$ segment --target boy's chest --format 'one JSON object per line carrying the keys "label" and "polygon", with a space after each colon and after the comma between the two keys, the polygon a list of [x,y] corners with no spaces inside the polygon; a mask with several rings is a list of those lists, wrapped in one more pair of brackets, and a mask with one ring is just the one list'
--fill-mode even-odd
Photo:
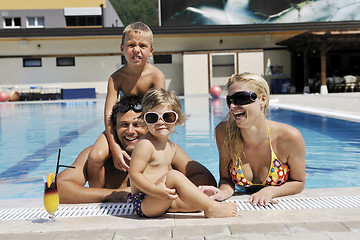
{"label": "boy's chest", "polygon": [[151,159],[148,163],[144,172],[144,173],[150,181],[156,182],[158,179],[172,169],[171,165],[172,159],[173,159],[175,155],[175,151],[170,151],[167,149],[161,151],[157,150],[158,151],[153,152]]}
{"label": "boy's chest", "polygon": [[121,87],[122,88],[118,89],[122,91],[124,95],[134,95],[143,96],[149,89],[153,87],[153,84],[150,78],[146,77],[142,77],[138,79],[129,79],[121,84]]}
{"label": "boy's chest", "polygon": [[173,159],[175,155],[175,150],[170,147],[167,147],[163,150],[156,150],[153,154],[151,161],[149,163],[149,167],[156,168],[162,168],[168,170],[171,165]]}

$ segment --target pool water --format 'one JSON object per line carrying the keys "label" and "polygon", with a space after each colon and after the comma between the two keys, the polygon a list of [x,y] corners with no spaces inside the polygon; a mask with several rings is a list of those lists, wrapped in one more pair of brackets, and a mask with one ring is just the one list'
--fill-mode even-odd
{"label": "pool water", "polygon": [[[31,198],[41,198],[43,193],[42,175],[51,172],[55,172],[58,151],[61,147],[61,164],[70,165],[75,159],[82,149],[94,143],[98,135],[104,130],[103,116],[104,98],[90,101],[81,101],[13,104],[9,103],[0,104],[0,199]],[[306,188],[351,187],[360,187],[358,179],[360,172],[360,123],[347,121],[280,109],[272,109],[267,118],[289,124],[299,129],[304,136],[306,147]],[[181,100],[184,112],[190,115],[184,126],[176,126],[176,132],[171,135],[171,139],[183,148],[189,156],[205,165],[214,175],[217,181],[219,177],[218,162],[218,154],[214,132],[215,126],[221,121],[228,111],[224,99],[212,100],[206,97],[187,97]]]}

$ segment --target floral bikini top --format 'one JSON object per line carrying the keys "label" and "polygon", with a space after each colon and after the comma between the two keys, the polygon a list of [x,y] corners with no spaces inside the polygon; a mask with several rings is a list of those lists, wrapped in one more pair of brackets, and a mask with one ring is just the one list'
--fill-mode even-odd
{"label": "floral bikini top", "polygon": [[245,178],[241,167],[241,163],[237,164],[234,163],[234,161],[231,161],[229,168],[231,177],[233,182],[238,185],[242,187],[249,187],[253,185],[273,186],[277,186],[282,184],[286,182],[288,179],[288,175],[289,177],[290,170],[287,164],[282,163],[275,154],[272,147],[271,143],[269,127],[268,130],[269,140],[271,152],[271,164],[268,175],[262,184],[254,184]]}

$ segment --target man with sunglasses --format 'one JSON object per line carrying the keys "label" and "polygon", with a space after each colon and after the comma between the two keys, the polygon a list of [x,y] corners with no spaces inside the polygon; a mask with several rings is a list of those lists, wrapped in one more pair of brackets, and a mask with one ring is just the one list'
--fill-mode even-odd
{"label": "man with sunglasses", "polygon": [[[87,162],[88,156],[93,146],[89,146],[80,153],[75,161],[72,165],[76,167],[75,169],[70,168],[66,169],[59,174],[57,183],[60,199],[60,203],[82,203],[105,202],[125,202],[127,196],[130,191],[128,180],[128,173],[114,168],[113,160],[110,152],[108,159],[103,166],[104,178],[100,180],[103,187],[84,186],[88,182],[87,169]],[[118,143],[130,156],[136,144],[139,140],[147,131],[145,124],[138,119],[141,113],[141,98],[137,96],[123,96],[113,108],[111,118],[115,127],[118,139]],[[178,157],[181,164],[177,170],[183,173],[196,185],[211,185],[216,186],[216,182],[212,174],[201,164],[191,159],[184,153],[179,152]],[[107,138],[102,134],[104,138]]]}

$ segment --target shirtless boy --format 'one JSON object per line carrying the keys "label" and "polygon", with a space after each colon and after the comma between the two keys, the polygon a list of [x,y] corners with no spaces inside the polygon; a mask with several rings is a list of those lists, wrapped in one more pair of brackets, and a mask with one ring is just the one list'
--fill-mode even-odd
{"label": "shirtless boy", "polygon": [[126,161],[132,157],[116,143],[116,135],[113,124],[109,121],[112,107],[116,102],[120,92],[124,95],[133,95],[142,96],[151,88],[165,88],[165,76],[159,69],[148,62],[148,58],[152,56],[153,52],[153,35],[151,29],[146,25],[140,22],[136,22],[129,25],[124,29],[122,38],[121,51],[128,62],[123,67],[113,73],[108,80],[108,86],[104,112],[105,128],[105,132],[100,135],[96,141],[89,155],[88,167],[89,181],[93,186],[100,186],[104,183],[100,181],[103,179],[104,172],[102,167],[111,153],[115,167],[123,171],[127,171],[129,167]]}

